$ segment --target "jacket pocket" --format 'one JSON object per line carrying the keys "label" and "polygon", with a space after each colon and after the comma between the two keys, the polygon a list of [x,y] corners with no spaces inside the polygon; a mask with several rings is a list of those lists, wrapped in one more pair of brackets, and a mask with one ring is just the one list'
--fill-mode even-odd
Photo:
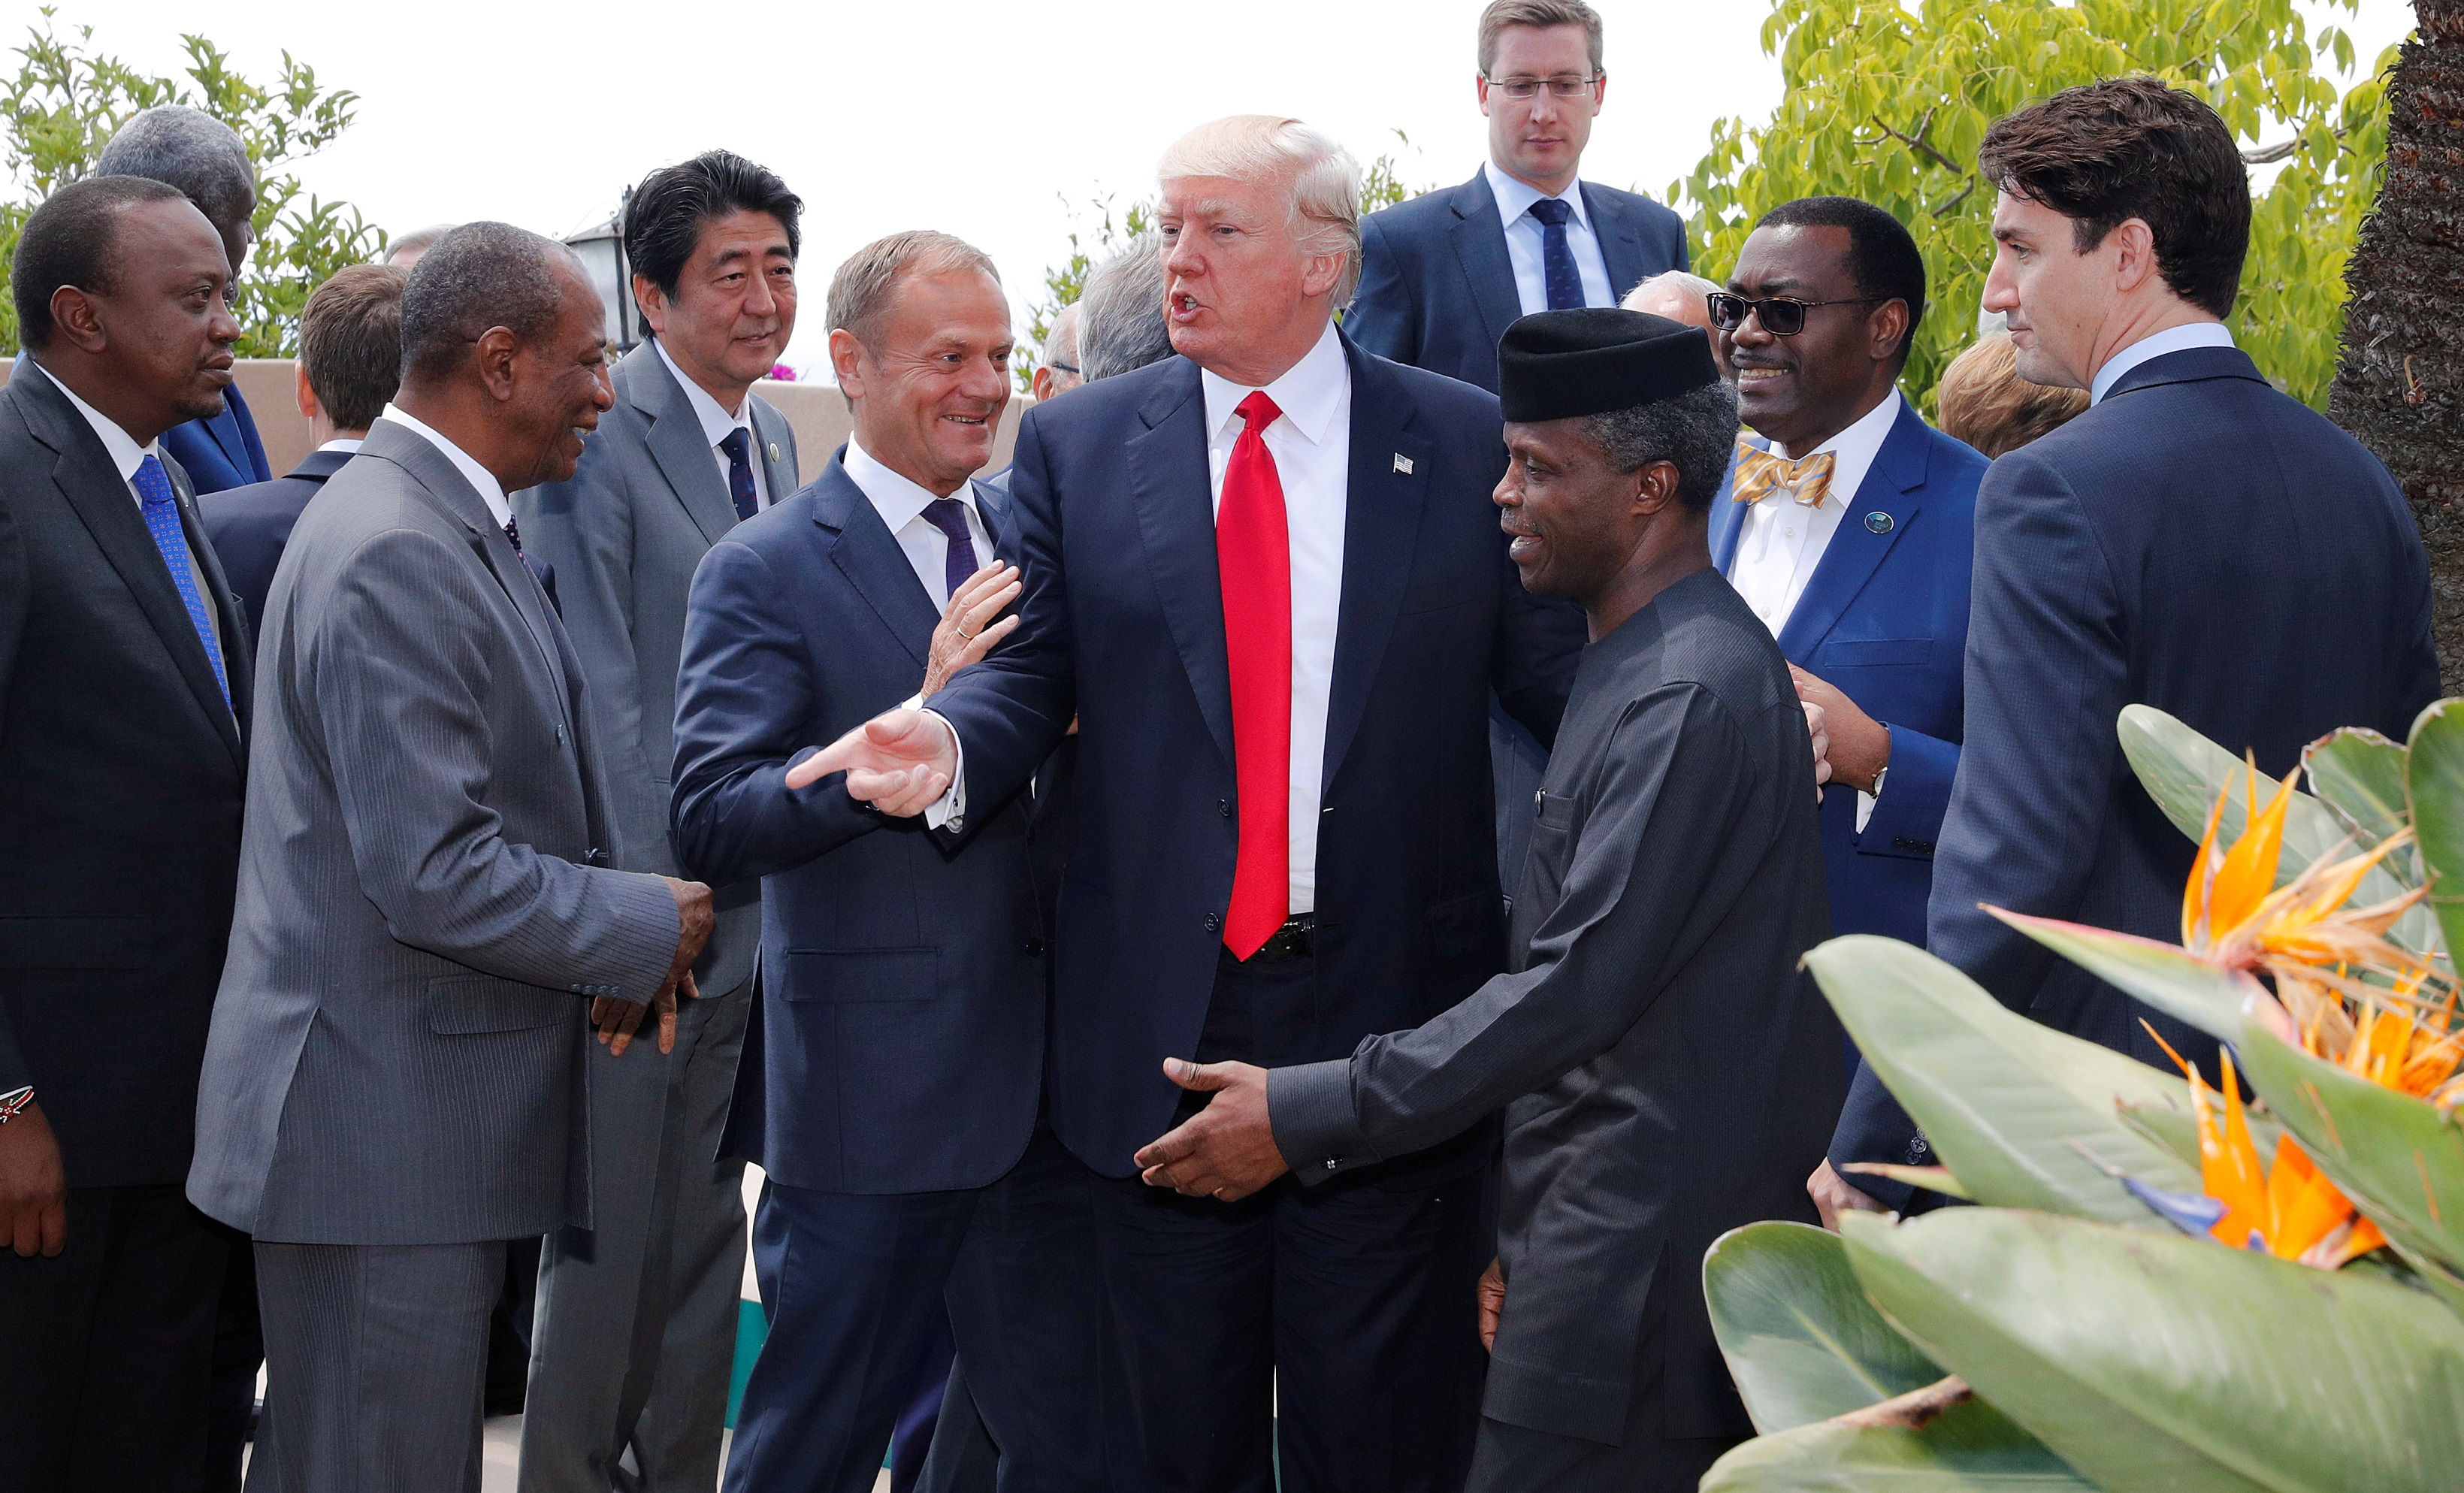
{"label": "jacket pocket", "polygon": [[426,1001],[429,1031],[445,1035],[481,1034],[537,1029],[555,1025],[567,1019],[580,998],[488,975],[442,977],[426,982]]}
{"label": "jacket pocket", "polygon": [[1927,638],[1834,640],[1816,650],[1815,671],[1818,673],[1821,666],[1860,668],[1923,666],[1930,660],[1934,640]]}
{"label": "jacket pocket", "polygon": [[791,1002],[827,1002],[836,1003],[909,1001],[935,999],[939,994],[937,947],[868,950],[787,950],[783,999]]}
{"label": "jacket pocket", "polygon": [[151,962],[154,941],[151,918],[140,916],[88,915],[0,916],[0,967],[31,969],[143,970]]}

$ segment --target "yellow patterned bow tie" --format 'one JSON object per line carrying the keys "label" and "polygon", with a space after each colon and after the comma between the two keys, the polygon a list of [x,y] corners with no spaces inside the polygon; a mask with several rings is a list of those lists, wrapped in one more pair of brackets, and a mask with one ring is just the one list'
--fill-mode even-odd
{"label": "yellow patterned bow tie", "polygon": [[1818,509],[1826,496],[1836,466],[1836,452],[1825,451],[1792,462],[1741,437],[1737,445],[1733,494],[1735,501],[1750,504],[1776,492],[1786,492],[1800,505]]}

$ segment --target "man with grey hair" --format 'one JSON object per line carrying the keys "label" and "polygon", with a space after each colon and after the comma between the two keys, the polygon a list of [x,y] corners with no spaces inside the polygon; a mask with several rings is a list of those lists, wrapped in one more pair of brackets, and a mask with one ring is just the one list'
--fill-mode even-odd
{"label": "man with grey hair", "polygon": [[1075,302],[1062,308],[1055,316],[1043,340],[1043,356],[1031,378],[1030,392],[1039,403],[1080,385],[1084,381],[1079,359],[1079,305]]}
{"label": "man with grey hair", "polygon": [[[1308,1187],[1281,1182],[1237,1203],[1184,1197],[1140,1181],[1133,1153],[1207,1099],[1171,1081],[1181,1057],[1273,1064],[1341,1058],[1366,1037],[1432,1019],[1505,967],[1505,927],[1490,821],[1485,705],[1491,687],[1543,740],[1553,737],[1580,643],[1516,582],[1488,494],[1507,466],[1493,395],[1361,352],[1333,322],[1358,273],[1357,167],[1339,144],[1296,119],[1241,115],[1199,127],[1168,149],[1160,168],[1165,306],[1177,357],[1083,388],[1023,418],[1012,483],[1026,587],[1011,641],[927,702],[862,723],[785,776],[791,791],[836,795],[845,813],[916,816],[946,845],[1020,789],[1077,718],[1079,757],[1057,945],[1052,1125],[1092,1178],[1105,1295],[1142,1466],[1120,1472],[1134,1485],[1214,1491],[1286,1486],[1450,1490],[1464,1477],[1483,1372],[1472,1290],[1489,1253],[1481,1196],[1497,1131],[1485,1123],[1409,1155],[1312,1159]],[[984,1362],[960,1345],[972,1382]]]}
{"label": "man with grey hair", "polygon": [[459,225],[447,223],[428,226],[390,239],[379,256],[379,263],[400,267],[407,271],[414,266],[419,258]]}
{"label": "man with grey hair", "polygon": [[1138,235],[1089,273],[1079,309],[1078,353],[1084,378],[1090,382],[1126,373],[1171,356],[1174,351],[1165,314],[1166,277],[1163,262],[1164,239],[1152,231]]}
{"label": "man with grey hair", "polygon": [[714,916],[708,886],[616,868],[602,751],[570,642],[523,560],[506,493],[571,475],[585,435],[607,406],[602,302],[563,247],[504,224],[475,223],[448,235],[405,283],[402,384],[357,454],[301,516],[275,579],[263,632],[270,674],[254,734],[237,902],[200,1085],[188,1198],[209,1215],[253,1235],[270,1380],[250,1485],[284,1493],[477,1490],[488,1317],[503,1284],[508,1241],[590,1221],[584,1058],[592,1017],[613,1018],[602,1037],[620,1050],[649,1013],[664,1049]]}
{"label": "man with grey hair", "polygon": [[[139,176],[178,187],[205,215],[224,243],[235,284],[243,275],[254,236],[253,215],[256,203],[255,170],[245,143],[230,126],[202,111],[186,105],[166,104],[144,109],[125,121],[103,147],[93,174]],[[226,391],[225,411],[210,419],[196,419],[165,433],[162,440],[202,494],[272,480],[273,474],[249,406],[235,382]]]}

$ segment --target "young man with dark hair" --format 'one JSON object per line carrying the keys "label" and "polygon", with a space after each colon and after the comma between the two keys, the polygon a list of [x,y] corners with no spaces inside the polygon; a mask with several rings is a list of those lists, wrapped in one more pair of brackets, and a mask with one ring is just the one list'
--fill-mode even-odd
{"label": "young man with dark hair", "polygon": [[[800,483],[794,436],[784,417],[750,390],[782,356],[796,322],[800,201],[772,171],[716,149],[645,177],[629,199],[623,228],[634,296],[652,339],[614,366],[614,401],[571,476],[512,496],[525,547],[554,568],[561,612],[588,686],[583,697],[599,729],[623,868],[678,874],[668,825],[672,718],[687,591],[700,558],[739,521],[792,494]],[[717,927],[695,972],[701,997],[681,1009],[674,1051],[590,1055],[594,1224],[550,1235],[540,1261],[520,1474],[524,1493],[606,1493],[628,1449],[643,1489],[711,1488],[717,1478],[743,1272],[742,1161],[715,1159],[747,1029],[760,916],[758,886],[720,889]]]}
{"label": "young man with dark hair", "polygon": [[[2023,378],[2091,393],[2086,412],[1992,465],[1978,493],[1964,748],[1935,856],[1928,946],[2011,1006],[2057,1028],[2166,1066],[2159,1042],[2211,1056],[2215,1047],[2000,924],[1980,904],[2170,940],[2194,850],[2139,786],[2116,741],[2117,714],[2133,701],[2157,706],[2274,775],[2297,771],[2302,745],[2340,726],[2369,726],[2400,739],[2438,691],[2427,562],[2414,521],[2388,472],[2351,437],[2269,384],[2222,323],[2234,299],[2251,216],[2247,174],[2227,127],[2204,102],[2146,77],[2076,87],[1995,122],[1982,143],[1981,170],[1999,189],[1984,307],[2006,314]],[[1909,1205],[1909,1188],[1867,1175],[1849,1188],[1836,1173],[1846,1162],[1925,1163],[1933,1159],[1924,1138],[1868,1069],[1860,1070],[1815,1192],[1825,1208]]]}
{"label": "young man with dark hair", "polygon": [[275,570],[298,516],[330,477],[350,459],[399,384],[401,296],[407,272],[391,266],[361,265],[342,269],[312,294],[303,312],[296,396],[300,413],[309,421],[313,450],[282,478],[203,495],[199,504],[209,537],[253,623],[261,625]]}

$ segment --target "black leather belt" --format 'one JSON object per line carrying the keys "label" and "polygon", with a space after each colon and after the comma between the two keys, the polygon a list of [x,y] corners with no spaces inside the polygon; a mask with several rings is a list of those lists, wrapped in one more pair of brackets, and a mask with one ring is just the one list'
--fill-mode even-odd
{"label": "black leather belt", "polygon": [[1254,964],[1277,963],[1312,956],[1317,921],[1313,913],[1303,913],[1287,919],[1246,962]]}

